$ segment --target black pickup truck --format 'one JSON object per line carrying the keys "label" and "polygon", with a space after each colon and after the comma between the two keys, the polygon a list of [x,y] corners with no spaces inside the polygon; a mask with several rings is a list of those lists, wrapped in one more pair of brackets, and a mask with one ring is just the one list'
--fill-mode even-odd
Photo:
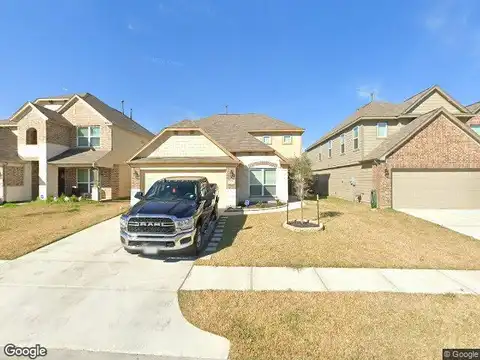
{"label": "black pickup truck", "polygon": [[199,255],[206,243],[205,233],[210,223],[216,220],[218,213],[218,188],[216,184],[210,184],[206,177],[184,177],[171,177],[156,181],[151,187],[146,194],[139,192],[134,197],[140,200],[125,214],[120,217],[120,237],[125,250],[130,253],[142,253],[148,255],[155,255],[161,253],[181,253],[189,255]]}

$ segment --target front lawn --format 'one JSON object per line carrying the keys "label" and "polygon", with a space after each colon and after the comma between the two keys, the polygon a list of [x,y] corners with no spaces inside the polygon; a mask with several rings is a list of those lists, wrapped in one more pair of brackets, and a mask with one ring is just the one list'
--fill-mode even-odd
{"label": "front lawn", "polygon": [[179,300],[182,311],[187,320],[199,328],[225,337],[231,341],[230,360],[304,359],[385,360],[410,359],[442,359],[442,348],[478,348],[480,313],[480,297],[465,295],[421,295],[382,293],[321,293],[275,292],[235,292],[203,291],[199,292],[180,292]]}
{"label": "front lawn", "polygon": [[36,201],[31,203],[18,205],[8,204],[0,207],[0,259],[7,260],[16,258],[85,228],[120,214],[128,208],[128,201],[98,202],[87,201],[60,203],[48,203],[41,201]]}
{"label": "front lawn", "polygon": [[[320,221],[325,224],[325,231],[310,233],[300,233],[289,231],[281,226],[286,219],[286,212],[251,215],[229,216],[225,227],[224,236],[217,250],[210,259],[199,259],[197,265],[241,266],[335,267],[415,268],[472,269],[480,269],[480,241],[406,214],[387,209],[374,211],[364,204],[356,204],[342,200],[329,198],[320,201]],[[311,219],[316,218],[316,202],[307,202],[305,216]],[[300,209],[290,213],[290,220],[300,219]]]}

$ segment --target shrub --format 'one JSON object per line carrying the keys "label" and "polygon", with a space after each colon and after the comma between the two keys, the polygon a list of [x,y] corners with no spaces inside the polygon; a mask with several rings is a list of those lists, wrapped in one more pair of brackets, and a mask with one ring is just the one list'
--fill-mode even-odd
{"label": "shrub", "polygon": [[72,195],[70,198],[71,201],[74,202],[78,202],[79,201],[76,195]]}

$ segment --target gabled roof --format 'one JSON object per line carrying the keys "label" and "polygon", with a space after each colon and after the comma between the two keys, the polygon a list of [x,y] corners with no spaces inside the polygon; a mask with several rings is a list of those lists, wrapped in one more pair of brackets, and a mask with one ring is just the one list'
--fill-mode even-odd
{"label": "gabled roof", "polygon": [[369,161],[377,159],[382,159],[397,149],[422,129],[441,115],[445,116],[464,131],[475,140],[480,143],[480,137],[476,133],[463,123],[449,113],[446,109],[442,107],[431,111],[420,116],[401,128],[396,132],[390,136],[374,149],[366,156],[364,157],[363,161]]}
{"label": "gabled roof", "polygon": [[149,142],[136,152],[127,162],[130,163],[136,161],[138,156],[146,149],[150,147],[164,134],[168,132],[172,132],[177,131],[184,132],[197,131],[203,135],[225,153],[227,157],[233,160],[234,162],[238,163],[240,162],[237,157],[236,157],[227,149],[208,134],[204,129],[197,127],[186,126],[188,123],[184,123],[185,126],[173,128],[168,127],[164,129]]}
{"label": "gabled roof", "polygon": [[90,93],[82,93],[73,95],[62,107],[56,111],[61,114],[77,101],[80,99],[84,101],[102,116],[108,122],[125,130],[134,132],[140,135],[152,138],[155,135],[149,131],[138,123],[121,112],[111,107]]}
{"label": "gabled roof", "polygon": [[48,163],[58,165],[92,165],[102,158],[106,156],[111,151],[103,150],[98,150],[91,148],[72,148],[67,150],[60,154],[48,159]]}
{"label": "gabled roof", "polygon": [[414,109],[427,98],[435,92],[437,92],[443,96],[447,101],[467,114],[471,114],[470,110],[458,102],[437,85],[434,85],[406,99],[402,103],[394,104],[396,103],[373,101],[368,103],[360,108],[354,113],[348,117],[341,123],[305,149],[307,151],[319,145],[338,133],[351,126],[365,119],[381,119],[396,118],[401,116],[414,117],[419,116],[408,112]]}
{"label": "gabled roof", "polygon": [[277,119],[261,114],[219,114],[196,120],[183,120],[168,127],[171,128],[183,128],[187,127],[203,129],[214,139],[231,152],[249,152],[253,151],[260,152],[274,152],[273,148],[256,139],[251,133],[272,132],[278,131],[281,132],[296,132],[303,133],[304,129]]}
{"label": "gabled roof", "polygon": [[66,120],[63,116],[55,111],[49,109],[42,106],[36,104],[32,104],[33,108],[34,107],[49,119],[59,124],[67,126],[73,126],[70,122]]}
{"label": "gabled roof", "polygon": [[472,104],[465,107],[471,112],[475,114],[479,112],[480,112],[480,101],[477,102]]}

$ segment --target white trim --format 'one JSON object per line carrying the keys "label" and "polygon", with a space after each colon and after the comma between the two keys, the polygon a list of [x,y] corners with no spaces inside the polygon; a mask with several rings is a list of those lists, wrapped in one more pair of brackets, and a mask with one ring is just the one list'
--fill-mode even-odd
{"label": "white trim", "polygon": [[[344,133],[340,135],[340,154],[345,154],[345,135]],[[342,148],[343,145],[343,150]]]}
{"label": "white trim", "polygon": [[[282,138],[282,144],[285,145],[289,145],[293,144],[293,139],[292,135],[283,135]],[[289,138],[290,140],[289,142],[285,141],[286,138]]]}
{"label": "white trim", "polygon": [[[265,195],[264,191],[266,186],[275,186],[275,194],[274,194],[270,196],[276,197],[277,195],[277,172],[275,168],[249,168],[248,171],[248,183],[249,187],[248,189],[249,197],[252,198],[256,198],[267,197],[271,195]],[[251,184],[251,172],[253,171],[257,171],[259,170],[263,171],[262,172],[262,182],[260,185],[258,184]],[[266,170],[270,171],[274,171],[275,175],[275,184],[270,183],[266,183],[265,176],[265,172]],[[251,192],[251,186],[257,186],[261,186],[262,190],[262,194],[260,195],[252,195]]]}
{"label": "white trim", "polygon": [[329,140],[328,143],[328,158],[332,158],[332,152],[333,144],[333,140]]}
{"label": "white trim", "polygon": [[[89,148],[93,147],[96,148],[100,148],[101,144],[101,126],[99,125],[90,125],[86,126],[77,126],[76,129],[76,144],[78,148]],[[83,136],[81,137],[83,138],[87,138],[88,140],[88,145],[79,145],[79,138],[78,133],[79,129],[81,129],[84,128],[88,129],[88,133],[87,137]],[[96,126],[99,130],[99,136],[94,136],[91,135],[91,128],[95,128]],[[96,138],[98,137],[100,143],[96,146],[92,146],[91,144],[91,140],[92,138]]]}
{"label": "white trim", "polygon": [[[270,135],[264,135],[262,139],[262,141],[265,143],[263,144],[271,145],[272,143],[272,139]],[[268,139],[268,141],[265,140]]]}
{"label": "white trim", "polygon": [[[360,148],[359,143],[359,130],[360,130],[358,125],[352,129],[352,134],[353,150],[358,150]],[[357,129],[357,135],[355,138],[355,129]],[[355,147],[355,140],[357,140],[357,147]]]}
{"label": "white trim", "polygon": [[[376,127],[376,134],[377,138],[384,138],[388,137],[388,123],[386,122],[377,122]],[[385,134],[384,136],[380,136],[379,133],[380,124],[381,125],[385,125]]]}

